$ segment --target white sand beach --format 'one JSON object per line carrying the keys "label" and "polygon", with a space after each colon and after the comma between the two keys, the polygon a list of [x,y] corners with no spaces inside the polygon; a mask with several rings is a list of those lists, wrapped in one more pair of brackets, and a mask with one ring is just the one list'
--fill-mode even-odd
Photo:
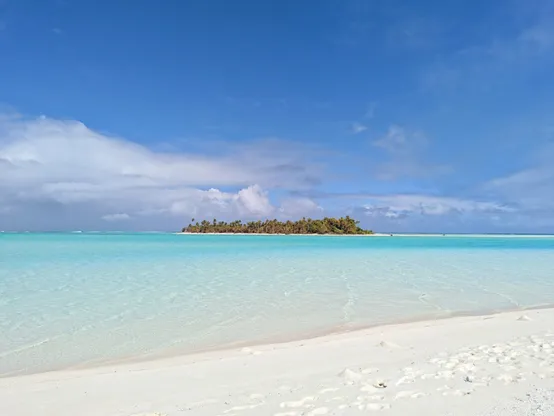
{"label": "white sand beach", "polygon": [[172,416],[176,415],[223,416],[269,415],[273,416],[382,414],[393,415],[554,415],[554,309],[542,309],[475,317],[464,317],[387,326],[283,344],[277,344],[94,368],[69,370],[0,379],[0,415],[35,416]]}
{"label": "white sand beach", "polygon": [[297,233],[293,234],[271,233],[210,233],[173,232],[174,235],[195,236],[284,236],[319,237],[428,237],[439,237],[470,238],[545,238],[549,239],[554,238],[554,235],[550,234],[457,234],[419,233],[389,233],[377,232],[369,234],[314,234],[316,233],[307,234]]}

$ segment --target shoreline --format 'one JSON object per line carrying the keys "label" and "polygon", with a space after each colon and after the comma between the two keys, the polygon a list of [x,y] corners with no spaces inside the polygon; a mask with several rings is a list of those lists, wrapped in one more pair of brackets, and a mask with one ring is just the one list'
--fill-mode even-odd
{"label": "shoreline", "polygon": [[288,234],[266,233],[197,233],[166,231],[142,231],[132,232],[116,230],[106,231],[82,231],[78,230],[74,231],[41,231],[37,232],[21,231],[8,231],[0,230],[0,234],[9,235],[52,235],[59,234],[88,235],[193,235],[244,236],[289,236],[344,237],[428,237],[485,238],[554,238],[554,234],[471,234],[449,233],[389,233],[377,232],[370,234]]}
{"label": "shoreline", "polygon": [[429,414],[427,405],[452,411],[453,400],[460,405],[460,412],[451,415],[475,414],[466,409],[486,410],[496,405],[494,397],[506,398],[505,394],[524,394],[530,389],[529,380],[540,386],[554,386],[554,308],[542,308],[472,316],[467,316],[387,325],[285,343],[271,344],[90,368],[64,370],[4,378],[0,379],[0,414],[60,416],[79,415],[179,415],[182,408],[195,415],[268,415],[301,410],[308,414],[318,415],[349,408],[368,410],[391,410],[390,414]]}
{"label": "shoreline", "polygon": [[[302,334],[262,339],[255,341],[237,341],[232,343],[189,351],[176,351],[171,353],[167,350],[137,355],[130,357],[96,362],[88,364],[84,363],[47,372],[73,371],[142,363],[155,362],[160,360],[177,359],[187,357],[199,357],[211,354],[229,353],[242,349],[271,347],[315,340],[352,335],[366,331],[403,325],[434,323],[461,318],[483,318],[508,313],[524,313],[532,311],[550,310],[554,311],[554,304],[544,304],[535,306],[493,310],[451,312],[440,315],[427,314],[415,317],[408,317],[379,323],[338,326],[323,330],[307,332]],[[46,372],[28,373],[27,375],[41,374]],[[0,376],[0,380],[12,376]]]}
{"label": "shoreline", "polygon": [[[327,237],[331,236],[348,237],[365,237],[374,236],[377,234],[318,234],[314,233],[303,234],[293,233],[289,234],[281,233],[202,233],[180,232],[176,232],[172,234],[179,235],[206,235],[229,236],[314,236]],[[386,236],[383,233],[382,236]]]}
{"label": "shoreline", "polygon": [[554,303],[523,307],[518,307],[502,309],[450,312],[442,314],[428,314],[375,323],[335,326],[327,329],[317,330],[286,336],[286,335],[249,341],[239,341],[186,351],[172,348],[172,352],[166,349],[125,357],[110,359],[100,359],[44,371],[24,373],[17,372],[9,374],[0,374],[0,381],[5,379],[21,377],[29,377],[46,374],[91,370],[100,370],[104,368],[114,368],[137,364],[155,363],[159,361],[195,359],[195,358],[236,352],[241,349],[262,348],[275,348],[289,344],[310,342],[320,340],[324,342],[329,338],[354,336],[369,331],[405,325],[431,324],[464,318],[481,318],[485,319],[492,316],[513,313],[522,313],[537,311],[554,311]]}
{"label": "shoreline", "polygon": [[179,232],[173,232],[172,235],[200,235],[223,236],[300,236],[305,237],[309,236],[318,237],[424,237],[431,237],[480,238],[554,238],[554,235],[548,234],[457,234],[455,233],[451,234],[429,233],[431,234],[416,233],[412,234],[408,233],[383,233],[361,234],[290,234],[268,233],[201,233]]}

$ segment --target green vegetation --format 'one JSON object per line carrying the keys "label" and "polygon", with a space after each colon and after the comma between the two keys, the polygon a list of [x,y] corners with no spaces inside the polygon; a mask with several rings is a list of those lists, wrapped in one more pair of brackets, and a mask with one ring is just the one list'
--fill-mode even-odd
{"label": "green vegetation", "polygon": [[218,221],[215,219],[211,222],[206,220],[195,223],[194,217],[191,223],[181,231],[185,233],[235,233],[258,234],[332,234],[343,235],[372,234],[372,231],[363,229],[358,226],[359,222],[347,216],[346,217],[336,218],[310,219],[303,218],[297,221],[290,221],[282,222],[275,219],[262,221],[254,221],[243,223],[239,220],[228,223],[223,221]]}

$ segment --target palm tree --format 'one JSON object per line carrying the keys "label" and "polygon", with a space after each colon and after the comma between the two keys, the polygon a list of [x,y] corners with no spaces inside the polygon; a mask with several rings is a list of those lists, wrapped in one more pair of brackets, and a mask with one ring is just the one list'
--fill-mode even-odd
{"label": "palm tree", "polygon": [[190,224],[182,229],[183,232],[196,233],[249,233],[253,234],[266,233],[273,234],[277,233],[292,234],[371,234],[372,231],[363,229],[359,226],[359,222],[347,215],[346,217],[336,218],[325,217],[322,219],[303,218],[294,222],[289,220],[282,222],[275,219],[271,219],[252,221],[243,224],[241,220],[236,220],[229,223],[215,219],[215,217],[211,222],[203,219],[200,223],[193,218]]}

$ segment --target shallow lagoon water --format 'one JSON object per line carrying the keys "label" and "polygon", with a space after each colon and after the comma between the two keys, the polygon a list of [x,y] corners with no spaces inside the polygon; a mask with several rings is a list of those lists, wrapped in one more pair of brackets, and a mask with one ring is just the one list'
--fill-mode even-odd
{"label": "shallow lagoon water", "polygon": [[279,341],[385,323],[540,306],[554,304],[554,237],[472,236],[374,237],[290,236],[262,236],[76,233],[72,234],[3,234],[0,239],[0,375],[28,373],[129,359],[146,358],[254,343]]}

